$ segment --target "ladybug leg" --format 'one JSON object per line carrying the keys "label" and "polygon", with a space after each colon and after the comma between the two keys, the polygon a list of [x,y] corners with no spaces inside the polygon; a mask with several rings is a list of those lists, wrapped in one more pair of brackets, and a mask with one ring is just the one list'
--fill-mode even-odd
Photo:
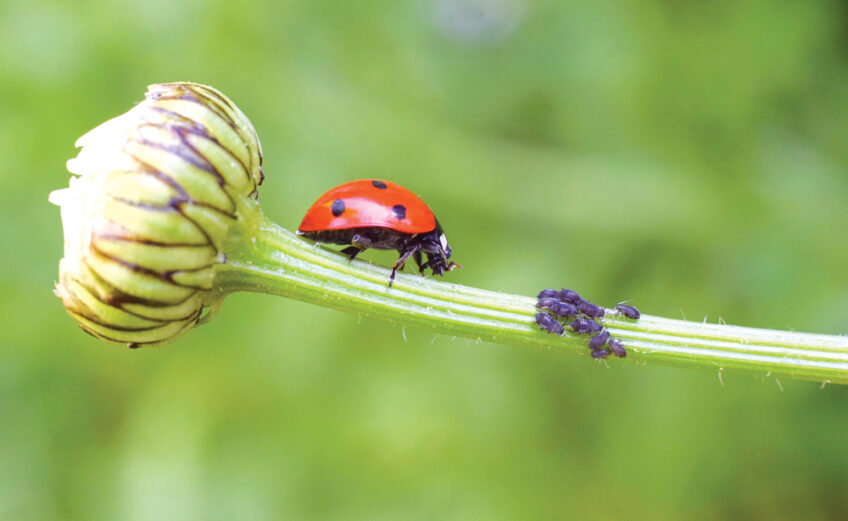
{"label": "ladybug leg", "polygon": [[391,287],[395,278],[398,269],[402,269],[406,261],[415,253],[421,248],[420,244],[413,244],[406,250],[402,252],[400,256],[394,264],[393,267],[389,282],[389,287]]}
{"label": "ladybug leg", "polygon": [[357,256],[359,254],[369,248],[372,244],[372,240],[366,236],[361,234],[354,234],[351,240],[351,246],[343,249],[340,253],[349,256],[349,261],[353,261]]}
{"label": "ladybug leg", "polygon": [[428,264],[425,262],[422,263],[422,255],[420,250],[416,250],[413,254],[413,258],[415,261],[419,269],[419,274],[422,275]]}
{"label": "ladybug leg", "polygon": [[355,246],[348,246],[339,252],[349,257],[348,258],[349,262],[354,260],[358,254],[365,250],[361,249]]}

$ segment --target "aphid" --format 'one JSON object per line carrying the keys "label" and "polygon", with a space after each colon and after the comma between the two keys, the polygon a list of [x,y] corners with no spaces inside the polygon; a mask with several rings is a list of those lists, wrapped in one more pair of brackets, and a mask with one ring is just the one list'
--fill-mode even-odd
{"label": "aphid", "polygon": [[540,312],[535,315],[536,323],[542,329],[550,333],[563,334],[564,330],[563,326],[559,322],[559,321],[548,313]]}
{"label": "aphid", "polygon": [[577,309],[582,313],[587,316],[593,318],[599,318],[604,316],[605,312],[603,308],[592,303],[584,300],[577,305]]}
{"label": "aphid", "polygon": [[589,319],[579,318],[581,319],[576,319],[569,324],[572,329],[578,334],[582,334],[599,332],[602,328],[601,324]]}
{"label": "aphid", "polygon": [[609,348],[617,357],[622,358],[626,357],[626,351],[624,347],[621,343],[614,339],[610,339],[608,343]]}
{"label": "aphid", "polygon": [[598,350],[594,350],[591,352],[591,356],[596,359],[601,359],[606,358],[610,355],[610,351],[609,351],[605,349],[600,349]]}
{"label": "aphid", "polygon": [[555,298],[550,298],[544,297],[538,299],[536,307],[543,309],[550,309],[553,304],[559,303],[559,300]]}
{"label": "aphid", "polygon": [[625,316],[627,318],[636,320],[640,318],[641,315],[638,309],[632,306],[619,303],[616,307],[618,313]]}
{"label": "aphid", "polygon": [[[451,250],[442,228],[430,208],[416,195],[402,186],[387,181],[372,179],[366,179],[349,182],[334,188],[324,194],[309,208],[300,225],[297,233],[312,240],[333,244],[351,245],[340,251],[352,260],[360,253],[368,248],[383,249],[397,249],[399,257],[393,266],[389,282],[390,288],[397,272],[411,256],[417,264],[421,275],[427,267],[437,276],[461,266],[449,261]],[[423,261],[422,254],[426,254],[427,260]]]}
{"label": "aphid", "polygon": [[549,307],[550,311],[559,317],[570,317],[575,316],[578,312],[577,308],[573,305],[568,303],[556,301]]}
{"label": "aphid", "polygon": [[563,301],[576,305],[583,301],[582,297],[575,291],[570,289],[563,289],[558,292],[558,298]]}
{"label": "aphid", "polygon": [[559,298],[559,291],[552,289],[544,289],[538,293],[537,297],[538,299],[551,298],[555,299]]}
{"label": "aphid", "polygon": [[590,349],[594,350],[598,350],[606,344],[610,337],[610,333],[607,331],[603,331],[591,338],[588,345]]}

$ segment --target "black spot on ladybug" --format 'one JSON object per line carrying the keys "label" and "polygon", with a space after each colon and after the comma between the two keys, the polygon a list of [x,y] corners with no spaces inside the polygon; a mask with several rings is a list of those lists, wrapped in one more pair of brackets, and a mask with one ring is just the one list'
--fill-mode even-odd
{"label": "black spot on ladybug", "polygon": [[401,220],[405,219],[406,215],[406,207],[402,205],[399,204],[394,206],[393,205],[392,209],[398,219]]}
{"label": "black spot on ladybug", "polygon": [[387,186],[385,182],[378,180],[372,180],[371,182],[373,186],[379,189],[383,190],[387,189]]}
{"label": "black spot on ladybug", "polygon": [[333,201],[331,208],[332,214],[336,217],[340,216],[344,212],[346,208],[344,201],[340,199],[337,199]]}

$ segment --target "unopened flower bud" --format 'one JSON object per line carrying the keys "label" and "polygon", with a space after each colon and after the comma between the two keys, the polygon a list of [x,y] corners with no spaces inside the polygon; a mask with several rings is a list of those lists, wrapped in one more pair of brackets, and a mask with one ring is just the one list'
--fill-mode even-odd
{"label": "unopened flower bud", "polygon": [[126,113],[96,127],[78,140],[79,156],[68,161],[68,169],[73,175],[68,188],[52,192],[49,200],[61,207],[66,246],[55,293],[84,330],[99,338],[136,347],[170,342],[199,322],[205,309],[219,305],[222,295],[212,291],[216,267],[227,260],[223,248],[232,225],[256,207],[250,203],[262,181],[261,146],[251,122],[227,97],[210,87],[188,82],[150,85],[145,100]]}

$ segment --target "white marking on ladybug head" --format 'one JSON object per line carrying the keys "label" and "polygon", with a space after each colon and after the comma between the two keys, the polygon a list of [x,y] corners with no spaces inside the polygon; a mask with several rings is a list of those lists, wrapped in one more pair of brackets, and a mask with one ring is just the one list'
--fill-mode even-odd
{"label": "white marking on ladybug head", "polygon": [[448,248],[448,243],[445,234],[441,234],[439,238],[441,246],[443,250],[447,250]]}

